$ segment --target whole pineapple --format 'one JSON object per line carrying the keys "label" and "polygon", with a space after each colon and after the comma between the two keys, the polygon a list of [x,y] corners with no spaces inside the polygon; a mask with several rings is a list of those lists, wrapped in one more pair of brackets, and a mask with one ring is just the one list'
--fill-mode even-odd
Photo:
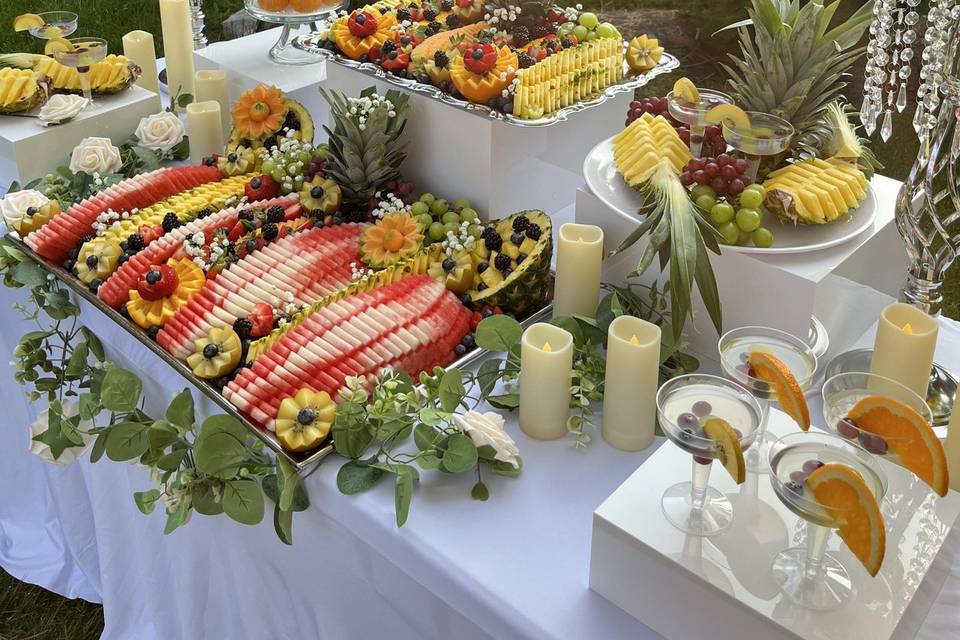
{"label": "whole pineapple", "polygon": [[330,105],[334,128],[324,127],[329,137],[324,173],[340,185],[344,203],[348,209],[365,208],[368,203],[388,182],[400,180],[400,166],[406,158],[405,145],[399,139],[404,130],[409,110],[409,97],[392,89],[384,96],[378,96],[372,87],[363,92],[359,98],[349,98],[335,92],[320,91]]}
{"label": "whole pineapple", "polygon": [[739,28],[740,57],[729,55],[733,64],[723,66],[727,73],[735,102],[746,110],[772,113],[790,122],[797,132],[784,154],[766,158],[761,166],[761,178],[789,157],[812,157],[832,132],[826,108],[840,97],[848,70],[866,49],[857,46],[873,17],[873,1],[866,2],[848,19],[830,28],[841,0],[809,0],[803,5],[797,0],[751,0],[748,13],[753,29],[752,33],[745,25]]}

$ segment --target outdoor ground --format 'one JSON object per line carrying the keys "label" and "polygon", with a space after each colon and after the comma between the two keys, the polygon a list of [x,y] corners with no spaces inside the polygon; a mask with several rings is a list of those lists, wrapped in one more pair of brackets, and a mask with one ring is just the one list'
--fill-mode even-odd
{"label": "outdoor ground", "polygon": [[[722,88],[726,81],[717,62],[737,47],[732,32],[716,37],[711,36],[717,29],[745,17],[746,0],[711,0],[707,2],[691,2],[686,0],[579,0],[616,24],[624,35],[646,33],[660,37],[661,43],[681,59],[681,73],[689,77],[699,86]],[[84,640],[98,638],[103,625],[101,607],[80,601],[69,601],[36,587],[21,583],[0,570],[0,640],[40,640],[55,639]],[[56,9],[76,11],[82,17],[79,35],[95,35],[108,39],[111,51],[121,51],[120,37],[132,29],[143,29],[155,34],[161,46],[158,5],[156,1],[130,0],[0,0],[0,53],[19,51],[38,51],[38,41],[27,35],[17,34],[2,26],[11,24],[14,15]],[[906,176],[916,154],[908,116],[899,119],[895,136],[896,144],[884,145],[876,138],[872,146],[885,166],[884,174],[900,179]],[[242,8],[243,0],[205,0],[206,34],[211,43],[221,39],[221,22]],[[945,314],[956,319],[960,314],[960,276],[955,269],[950,273],[945,290]],[[646,95],[664,95],[676,78],[674,74],[658,78],[640,93]],[[862,72],[859,68],[848,84],[848,98],[857,106],[861,100]],[[863,0],[841,0],[840,14],[854,10]]]}

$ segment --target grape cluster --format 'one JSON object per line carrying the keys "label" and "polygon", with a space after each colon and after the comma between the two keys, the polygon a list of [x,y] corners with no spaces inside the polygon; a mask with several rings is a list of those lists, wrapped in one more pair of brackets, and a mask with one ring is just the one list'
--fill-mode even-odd
{"label": "grape cluster", "polygon": [[[302,142],[292,138],[285,138],[279,147],[275,146],[268,151],[260,151],[263,155],[262,171],[281,185],[281,192],[285,194],[300,190],[306,179],[304,174],[309,174],[311,166],[316,167],[315,158],[323,158],[317,155],[317,151],[312,144]],[[317,171],[312,174],[316,175]]]}
{"label": "grape cluster", "polygon": [[324,171],[326,164],[326,160],[325,156],[318,155],[314,155],[310,160],[303,174],[303,180],[306,182],[310,182],[318,175],[324,176]]}
{"label": "grape cluster", "polygon": [[644,114],[649,113],[654,116],[663,115],[672,126],[677,129],[683,126],[680,122],[676,121],[669,113],[668,106],[668,101],[666,97],[649,97],[631,101],[629,106],[626,123],[626,127]]}
{"label": "grape cluster", "polygon": [[448,237],[448,232],[458,237],[461,235],[461,228],[466,224],[465,232],[475,239],[479,239],[483,230],[478,214],[466,199],[459,199],[451,203],[430,193],[423,193],[418,200],[412,203],[410,213],[417,219],[424,231],[429,243],[440,243]]}
{"label": "grape cluster", "polygon": [[681,181],[686,187],[694,184],[710,186],[717,196],[738,196],[752,181],[745,175],[748,165],[746,160],[734,157],[726,153],[722,153],[715,158],[695,158],[688,163],[681,175]]}
{"label": "grape cluster", "polygon": [[[631,101],[629,107],[625,125],[627,126],[647,112],[654,116],[662,115],[674,128],[685,145],[689,145],[691,133],[688,126],[672,117],[669,112],[667,97],[649,97]],[[722,134],[722,127],[715,125],[710,125],[705,128],[702,146],[702,156],[710,158],[716,157],[726,152],[727,144]]]}
{"label": "grape cluster", "polygon": [[737,196],[727,194],[724,201],[719,199],[719,195],[710,185],[698,184],[692,188],[691,197],[699,208],[708,212],[711,223],[715,226],[724,243],[729,244],[744,245],[751,241],[757,248],[770,248],[774,241],[773,234],[767,229],[761,226],[765,192],[763,186],[758,184],[747,185]]}

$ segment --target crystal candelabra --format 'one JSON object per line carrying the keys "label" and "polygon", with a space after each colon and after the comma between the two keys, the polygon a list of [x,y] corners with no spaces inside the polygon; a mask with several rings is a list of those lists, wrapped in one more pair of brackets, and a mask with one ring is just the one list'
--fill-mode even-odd
{"label": "crystal candelabra", "polygon": [[[960,44],[960,2],[956,0],[930,0],[924,25],[919,11],[922,0],[876,0],[870,34],[861,119],[868,134],[872,134],[880,123],[880,138],[885,142],[893,135],[893,117],[906,109],[908,85],[916,52],[920,51],[919,85],[913,123],[920,145],[918,156],[899,193],[896,204],[896,222],[911,261],[902,298],[932,314],[940,313],[942,302],[941,288],[945,273],[960,251],[960,196],[957,165],[960,160],[960,79],[958,75],[957,49]],[[918,37],[923,26],[923,38]]]}
{"label": "crystal candelabra", "polygon": [[208,42],[204,34],[205,19],[205,15],[203,11],[203,0],[189,0],[191,14],[193,35],[194,49],[199,49],[207,46]]}

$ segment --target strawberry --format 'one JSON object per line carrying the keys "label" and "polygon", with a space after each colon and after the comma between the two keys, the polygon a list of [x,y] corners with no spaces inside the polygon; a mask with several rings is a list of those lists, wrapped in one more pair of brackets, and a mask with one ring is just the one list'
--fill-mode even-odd
{"label": "strawberry", "polygon": [[151,265],[147,271],[139,278],[137,285],[137,291],[142,298],[149,301],[156,301],[173,293],[179,285],[179,276],[176,270],[170,265]]}
{"label": "strawberry", "polygon": [[458,7],[466,9],[467,8],[471,7],[473,4],[473,0],[456,0]]}
{"label": "strawberry", "polygon": [[378,45],[373,45],[369,50],[367,54],[369,61],[374,62],[379,62],[382,56],[382,48]]}
{"label": "strawberry", "polygon": [[497,50],[490,44],[483,43],[468,47],[464,53],[464,66],[471,72],[475,74],[483,74],[491,70],[496,66],[497,60]]}
{"label": "strawberry", "polygon": [[273,178],[268,175],[262,175],[254,178],[245,184],[244,188],[245,194],[249,202],[255,202],[274,198],[279,194],[280,186]]}
{"label": "strawberry", "polygon": [[353,12],[348,20],[348,28],[351,34],[358,38],[364,38],[372,35],[377,32],[377,22],[374,16],[370,12],[357,10]]}
{"label": "strawberry", "polygon": [[251,322],[252,327],[249,335],[253,338],[261,337],[267,334],[272,330],[274,318],[272,308],[265,303],[256,303],[247,319]]}
{"label": "strawberry", "polygon": [[399,51],[392,51],[386,55],[381,62],[381,67],[386,71],[392,72],[394,73],[405,70],[410,64],[410,56],[408,53]]}
{"label": "strawberry", "polygon": [[483,320],[483,316],[480,311],[475,311],[472,315],[470,321],[470,332],[476,332],[479,323]]}
{"label": "strawberry", "polygon": [[530,45],[527,50],[527,54],[533,58],[538,62],[544,60],[547,56],[547,48],[535,45]]}

